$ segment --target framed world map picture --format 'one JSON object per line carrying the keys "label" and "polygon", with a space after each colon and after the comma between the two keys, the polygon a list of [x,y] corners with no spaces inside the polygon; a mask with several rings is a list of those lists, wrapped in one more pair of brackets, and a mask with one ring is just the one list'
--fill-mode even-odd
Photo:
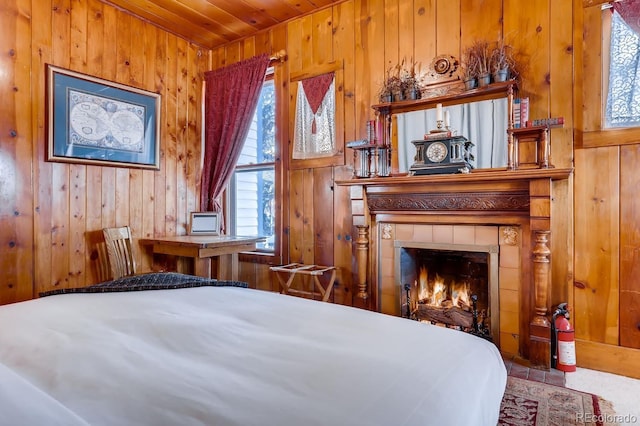
{"label": "framed world map picture", "polygon": [[159,170],[160,101],[162,97],[156,93],[108,81],[51,65],[47,65],[47,111],[48,143],[47,160],[65,162],[142,168]]}

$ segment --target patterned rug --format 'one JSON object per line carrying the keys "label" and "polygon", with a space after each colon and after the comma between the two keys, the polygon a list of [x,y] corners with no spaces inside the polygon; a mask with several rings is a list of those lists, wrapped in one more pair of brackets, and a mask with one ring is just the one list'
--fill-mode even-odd
{"label": "patterned rug", "polygon": [[599,426],[608,426],[615,425],[615,413],[610,402],[592,394],[538,382],[516,378],[509,376],[500,411],[499,425],[514,426],[588,425]]}

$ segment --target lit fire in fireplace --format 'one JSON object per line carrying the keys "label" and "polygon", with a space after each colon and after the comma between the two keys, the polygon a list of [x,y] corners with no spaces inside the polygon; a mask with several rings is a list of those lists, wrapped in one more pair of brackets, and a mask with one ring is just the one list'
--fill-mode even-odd
{"label": "lit fire in fireplace", "polygon": [[464,280],[444,279],[438,272],[432,273],[430,278],[427,266],[420,266],[417,279],[414,284],[417,295],[417,303],[412,306],[412,316],[419,320],[452,327],[457,327],[463,330],[472,331],[478,331],[478,320],[483,321],[487,312],[478,313],[473,301],[474,296],[468,281]]}
{"label": "lit fire in fireplace", "polygon": [[467,283],[461,283],[457,282],[445,284],[444,280],[437,272],[431,286],[428,281],[428,270],[424,265],[420,269],[418,280],[415,285],[418,286],[418,303],[434,306],[455,306],[468,310],[472,307],[470,285]]}
{"label": "lit fire in fireplace", "polygon": [[412,319],[459,330],[470,332],[480,336],[490,338],[491,320],[491,313],[489,309],[489,282],[488,255],[484,253],[432,249],[408,249],[401,254],[400,263],[402,269],[401,278],[404,291],[402,309],[403,314]]}

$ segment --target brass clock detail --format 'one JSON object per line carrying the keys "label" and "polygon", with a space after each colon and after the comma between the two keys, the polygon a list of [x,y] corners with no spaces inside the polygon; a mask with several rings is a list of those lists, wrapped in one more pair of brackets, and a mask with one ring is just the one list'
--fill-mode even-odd
{"label": "brass clock detail", "polygon": [[433,142],[427,147],[426,152],[426,156],[428,160],[434,163],[439,163],[443,161],[447,156],[448,151],[447,147],[444,143],[440,142]]}

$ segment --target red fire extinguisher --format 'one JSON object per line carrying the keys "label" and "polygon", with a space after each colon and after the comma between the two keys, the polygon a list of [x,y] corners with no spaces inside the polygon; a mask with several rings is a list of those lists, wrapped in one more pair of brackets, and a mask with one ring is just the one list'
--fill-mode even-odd
{"label": "red fire extinguisher", "polygon": [[561,303],[553,314],[552,319],[552,367],[565,372],[576,372],[575,338],[575,332],[569,321],[569,313],[567,307],[567,303]]}

